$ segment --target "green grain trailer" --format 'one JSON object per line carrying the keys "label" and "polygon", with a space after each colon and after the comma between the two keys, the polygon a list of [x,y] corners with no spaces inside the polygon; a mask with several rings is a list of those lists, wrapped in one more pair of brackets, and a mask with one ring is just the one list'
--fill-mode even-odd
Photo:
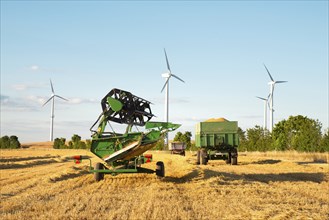
{"label": "green grain trailer", "polygon": [[237,161],[238,153],[237,148],[239,144],[238,131],[238,121],[228,121],[223,119],[218,121],[214,120],[210,120],[205,122],[200,122],[196,125],[195,142],[196,146],[200,148],[197,153],[197,163],[200,164],[206,165],[209,160],[217,159],[221,159],[226,160],[226,163],[234,165],[237,165]]}

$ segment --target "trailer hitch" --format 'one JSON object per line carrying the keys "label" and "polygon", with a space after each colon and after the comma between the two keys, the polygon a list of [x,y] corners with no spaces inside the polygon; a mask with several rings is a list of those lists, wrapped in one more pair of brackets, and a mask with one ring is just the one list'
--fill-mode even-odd
{"label": "trailer hitch", "polygon": [[72,156],[68,159],[73,159],[75,164],[80,164],[82,160],[87,160],[85,159],[89,160],[90,165],[90,169],[92,169],[92,163],[90,157],[85,155],[76,155]]}

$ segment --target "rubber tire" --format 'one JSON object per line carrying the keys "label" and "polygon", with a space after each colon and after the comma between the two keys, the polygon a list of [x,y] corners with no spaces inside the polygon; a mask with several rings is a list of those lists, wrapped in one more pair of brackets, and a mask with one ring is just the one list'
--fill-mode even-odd
{"label": "rubber tire", "polygon": [[208,160],[207,159],[208,156],[206,151],[203,149],[202,149],[200,153],[200,158],[202,166],[203,165],[207,165]]}
{"label": "rubber tire", "polygon": [[197,153],[197,163],[196,161],[197,165],[200,165],[200,150],[198,150]]}
{"label": "rubber tire", "polygon": [[236,157],[232,157],[232,163],[230,164],[235,165],[237,165],[238,161],[237,163],[238,158]]}
{"label": "rubber tire", "polygon": [[226,160],[226,164],[231,164],[232,160],[231,153],[228,153],[228,159]]}
{"label": "rubber tire", "polygon": [[[95,172],[94,175],[94,177],[97,182],[104,179],[104,173]],[[95,168],[95,170],[100,170],[104,169],[104,165],[101,163],[96,163]]]}
{"label": "rubber tire", "polygon": [[165,176],[165,172],[164,163],[162,161],[158,161],[156,164],[156,175],[159,177],[163,177]]}

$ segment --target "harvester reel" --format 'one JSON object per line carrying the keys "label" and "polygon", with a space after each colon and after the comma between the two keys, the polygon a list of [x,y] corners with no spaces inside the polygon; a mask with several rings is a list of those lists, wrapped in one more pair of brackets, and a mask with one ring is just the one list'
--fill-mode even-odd
{"label": "harvester reel", "polygon": [[150,102],[134,95],[129,92],[123,90],[117,89],[113,89],[102,99],[101,104],[103,112],[107,119],[114,122],[131,125],[144,126],[146,122],[151,120],[154,115],[152,114],[150,106]]}

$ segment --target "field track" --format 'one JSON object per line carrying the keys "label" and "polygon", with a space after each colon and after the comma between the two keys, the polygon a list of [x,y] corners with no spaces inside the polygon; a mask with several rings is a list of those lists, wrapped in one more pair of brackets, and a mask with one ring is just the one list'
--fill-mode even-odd
{"label": "field track", "polygon": [[[154,162],[142,166],[154,170],[156,161],[162,160],[165,164],[166,178],[159,179],[153,174],[121,174],[116,176],[106,175],[103,181],[95,182],[92,174],[88,173],[88,161],[78,165],[64,158],[69,155],[84,154],[93,155],[88,152],[81,150],[58,150],[38,148],[33,149],[28,148],[19,150],[1,150],[0,164],[1,174],[0,182],[1,194],[0,219],[7,219],[320,219],[329,219],[329,169],[328,160],[318,159],[329,157],[325,154],[314,156],[310,155],[293,153],[248,153],[240,156],[238,166],[226,165],[224,161],[211,161],[205,166],[195,165],[195,157],[189,152],[186,157],[158,152],[153,152]],[[98,160],[93,158],[93,163]]]}

